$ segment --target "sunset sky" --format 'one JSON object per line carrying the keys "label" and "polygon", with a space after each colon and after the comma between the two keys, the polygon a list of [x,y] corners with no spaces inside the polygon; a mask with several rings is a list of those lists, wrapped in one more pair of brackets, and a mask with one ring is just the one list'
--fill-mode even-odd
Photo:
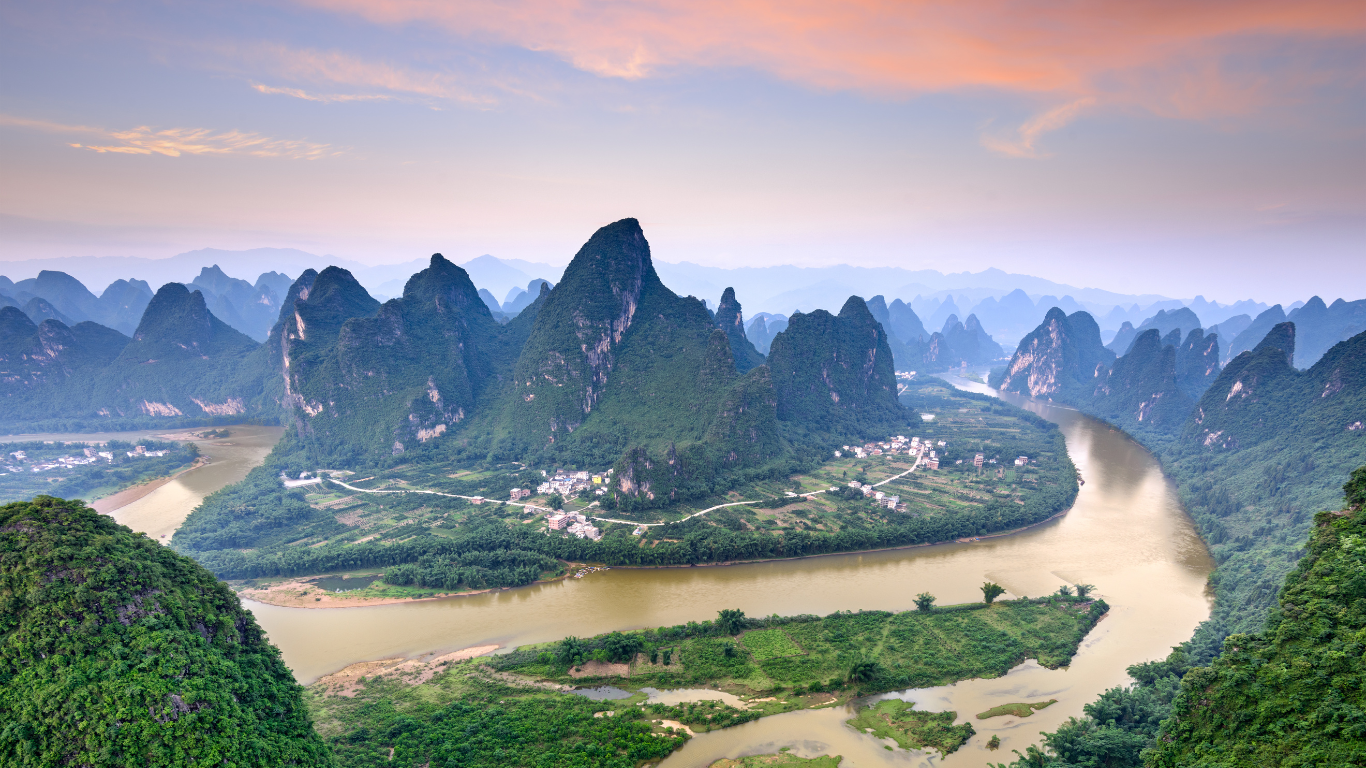
{"label": "sunset sky", "polygon": [[1366,280],[1366,2],[1329,0],[1208,2],[810,2],[806,0],[648,0],[637,2],[375,0],[78,2],[0,3],[0,260],[75,255],[167,256],[201,247],[287,246],[373,263],[407,261],[438,250],[460,262],[482,253],[563,264],[597,226],[629,215],[641,219],[658,259],[720,266],[843,263],[975,271],[991,266],[1120,292],[1287,301],[1310,296],[1361,298]]}

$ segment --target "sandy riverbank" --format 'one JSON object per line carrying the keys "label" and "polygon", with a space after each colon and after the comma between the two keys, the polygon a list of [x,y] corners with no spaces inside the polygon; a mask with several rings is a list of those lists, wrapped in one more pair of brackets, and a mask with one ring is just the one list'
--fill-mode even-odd
{"label": "sandy riverbank", "polygon": [[497,643],[467,648],[434,657],[428,660],[401,658],[393,658],[352,664],[335,673],[323,677],[309,687],[322,692],[347,697],[355,696],[362,678],[373,678],[381,675],[393,677],[411,685],[424,683],[451,663],[465,660],[488,654],[500,648]]}
{"label": "sandy riverbank", "polygon": [[282,607],[315,609],[361,607],[432,601],[450,598],[482,594],[507,588],[499,588],[453,593],[444,593],[417,598],[401,597],[366,597],[347,592],[329,592],[313,584],[299,580],[291,580],[261,588],[245,588],[238,593],[241,598]]}
{"label": "sandy riverbank", "polygon": [[184,474],[208,464],[210,460],[202,456],[189,466],[172,475],[159,478],[137,485],[126,488],[108,496],[90,502],[90,506],[99,513],[108,515],[146,496]]}

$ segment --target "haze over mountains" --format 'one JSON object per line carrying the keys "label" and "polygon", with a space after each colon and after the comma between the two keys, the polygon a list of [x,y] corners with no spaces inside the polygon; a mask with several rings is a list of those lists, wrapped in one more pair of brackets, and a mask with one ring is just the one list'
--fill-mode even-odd
{"label": "haze over mountains", "polygon": [[[926,370],[940,365],[945,356],[934,350],[913,352],[903,347],[938,333],[948,339],[952,317],[967,327],[973,317],[980,328],[978,350],[968,349],[961,335],[952,355],[972,363],[988,359],[995,343],[1008,349],[1033,329],[1053,306],[1070,313],[1085,310],[1096,320],[1107,346],[1118,354],[1125,351],[1145,325],[1203,327],[1219,334],[1226,359],[1253,345],[1274,323],[1299,310],[1304,301],[1278,311],[1249,299],[1225,306],[1200,297],[1185,301],[1150,295],[1138,296],[1075,287],[993,269],[975,274],[841,266],[823,268],[775,267],[727,269],[655,262],[660,279],[679,294],[698,296],[713,310],[725,288],[733,288],[750,312],[745,332],[761,355],[793,311],[838,310],[849,295],[882,296],[888,317],[878,316],[887,328],[901,368]],[[407,279],[427,265],[424,259],[374,267],[290,249],[263,248],[241,251],[202,249],[167,259],[109,258],[69,258],[10,262],[4,266],[13,276],[36,275],[16,281],[0,276],[0,305],[16,305],[36,323],[52,317],[70,326],[88,319],[131,335],[156,287],[174,279],[202,292],[211,311],[225,323],[259,341],[265,340],[291,279],[307,269],[344,268],[378,300],[401,295]],[[563,270],[550,264],[500,259],[485,254],[462,265],[497,320],[508,320],[533,302],[540,282],[555,282]],[[1356,303],[1330,306],[1321,300],[1306,308],[1325,329],[1322,339],[1303,346],[1297,365],[1304,367],[1353,328],[1363,327],[1363,310]],[[1238,347],[1232,341],[1256,321],[1256,326]]]}

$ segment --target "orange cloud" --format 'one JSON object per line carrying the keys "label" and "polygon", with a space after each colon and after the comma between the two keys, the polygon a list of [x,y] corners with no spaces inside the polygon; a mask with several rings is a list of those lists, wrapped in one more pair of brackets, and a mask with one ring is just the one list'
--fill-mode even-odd
{"label": "orange cloud", "polygon": [[151,155],[156,154],[165,156],[242,154],[259,157],[299,159],[315,159],[340,154],[341,150],[330,145],[297,140],[275,139],[258,134],[233,130],[222,131],[200,128],[174,128],[157,130],[144,126],[122,131],[112,131],[86,126],[75,126],[0,114],[0,125],[31,128],[51,133],[78,133],[96,136],[103,143],[95,144],[69,143],[70,147],[106,153]]}
{"label": "orange cloud", "polygon": [[982,136],[982,143],[989,149],[1008,156],[1020,158],[1036,158],[1041,156],[1035,144],[1043,133],[1063,127],[1076,118],[1084,108],[1095,103],[1095,98],[1086,97],[1051,109],[1030,119],[1021,125],[1015,137],[1003,137],[987,135]]}
{"label": "orange cloud", "polygon": [[645,0],[635,2],[596,0],[298,0],[306,5],[360,16],[378,24],[437,24],[453,34],[553,53],[583,70],[607,77],[640,79],[681,67],[749,67],[815,88],[856,90],[887,95],[984,87],[1033,94],[1106,95],[1107,100],[1138,103],[1162,111],[1191,115],[1248,108],[1248,93],[1225,99],[1222,90],[1230,88],[1211,63],[1233,38],[1255,46],[1260,39],[1351,39],[1366,29],[1366,5],[1359,0],[1119,0],[1085,3],[1049,3],[991,0],[968,3],[939,0],[854,0],[840,3],[797,0]]}

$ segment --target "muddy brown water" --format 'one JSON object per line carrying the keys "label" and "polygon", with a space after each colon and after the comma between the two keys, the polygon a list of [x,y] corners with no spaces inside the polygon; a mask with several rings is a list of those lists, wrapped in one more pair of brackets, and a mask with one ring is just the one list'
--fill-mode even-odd
{"label": "muddy brown water", "polygon": [[117,521],[162,543],[166,543],[188,515],[208,494],[243,479],[250,470],[261,463],[283,434],[281,427],[243,425],[227,427],[230,437],[209,439],[193,437],[191,433],[211,429],[206,427],[183,430],[144,430],[124,432],[68,434],[63,433],[5,436],[4,441],[103,441],[111,439],[134,441],[138,439],[178,439],[196,443],[208,463],[183,473],[145,494],[109,512]]}
{"label": "muddy brown water", "polygon": [[[1211,610],[1205,583],[1214,563],[1153,457],[1126,435],[1070,409],[1015,398],[1011,400],[1059,424],[1085,482],[1070,513],[1019,534],[964,543],[731,566],[657,569],[612,569],[577,579],[452,599],[346,609],[285,608],[245,601],[304,684],[356,661],[425,654],[491,643],[511,646],[622,629],[664,626],[711,618],[722,608],[740,608],[750,615],[821,613],[853,609],[910,610],[916,593],[930,591],[942,605],[980,600],[980,583],[991,579],[1007,588],[1011,596],[1048,594],[1064,583],[1091,582],[1113,608],[1086,639],[1069,668],[1048,671],[1030,660],[1001,677],[891,694],[932,710],[958,712],[958,722],[971,721],[979,733],[948,758],[884,748],[884,744],[843,724],[853,713],[847,706],[789,713],[698,736],[663,763],[663,768],[709,765],[715,759],[769,752],[788,746],[799,755],[841,754],[846,767],[919,765],[974,766],[1013,758],[1011,750],[1038,743],[1038,732],[1054,729],[1108,687],[1129,683],[1126,666],[1162,656],[1187,637]],[[974,715],[1001,703],[1059,700],[1028,718],[1006,716],[979,722]],[[168,509],[147,517],[167,521],[185,517]],[[954,378],[960,388],[990,393],[980,384]],[[1001,738],[1000,751],[985,750],[992,734]]]}

